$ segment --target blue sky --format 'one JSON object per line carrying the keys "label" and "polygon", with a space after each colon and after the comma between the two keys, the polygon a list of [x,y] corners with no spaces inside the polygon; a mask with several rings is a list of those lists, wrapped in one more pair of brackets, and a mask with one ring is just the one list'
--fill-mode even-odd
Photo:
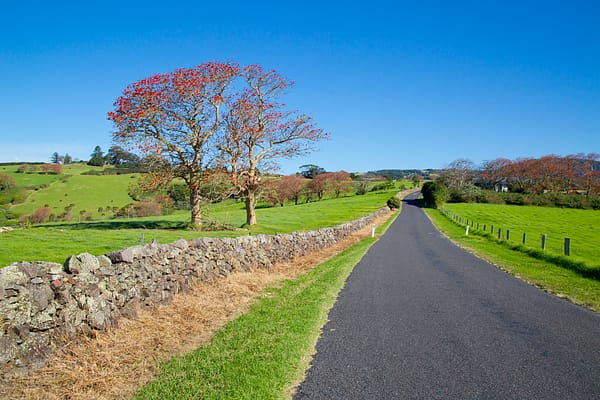
{"label": "blue sky", "polygon": [[112,127],[105,115],[127,84],[154,74],[209,61],[236,61],[242,64],[259,63],[297,82],[284,101],[291,108],[313,116],[318,125],[331,133],[331,139],[318,145],[319,150],[306,157],[281,162],[283,174],[297,171],[300,164],[313,163],[330,170],[362,171],[392,168],[439,168],[458,158],[468,158],[476,163],[497,158],[537,157],[547,155],[600,152],[600,1],[488,1],[302,2],[107,1],[73,2],[11,2],[3,4],[0,22],[0,162],[25,161],[48,161],[54,151],[87,160],[96,144],[106,150],[111,144]]}

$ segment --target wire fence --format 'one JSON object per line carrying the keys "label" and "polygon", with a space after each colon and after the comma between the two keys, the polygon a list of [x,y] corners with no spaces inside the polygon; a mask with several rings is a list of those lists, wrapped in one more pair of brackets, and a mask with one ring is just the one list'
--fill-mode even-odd
{"label": "wire fence", "polygon": [[[536,240],[529,237],[527,232],[520,232],[516,233],[497,225],[477,222],[473,219],[470,220],[453,212],[443,208],[439,210],[448,218],[460,225],[465,227],[465,234],[467,235],[474,230],[489,234],[501,241],[513,241],[520,240],[521,244],[525,246],[529,243]],[[565,236],[561,241],[563,245],[562,248],[562,254],[565,256],[571,256],[571,238]],[[548,243],[548,235],[543,233],[542,233],[537,240],[536,248],[541,248],[541,250],[546,250]]]}

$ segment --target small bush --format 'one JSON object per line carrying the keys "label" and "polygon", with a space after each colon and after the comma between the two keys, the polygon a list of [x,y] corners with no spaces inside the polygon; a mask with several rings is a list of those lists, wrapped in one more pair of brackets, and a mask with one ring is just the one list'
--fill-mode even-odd
{"label": "small bush", "polygon": [[449,196],[449,192],[447,187],[443,183],[435,181],[430,182],[426,182],[421,189],[426,207],[437,208],[444,204],[448,200]]}
{"label": "small bush", "polygon": [[47,222],[49,218],[52,213],[52,209],[49,207],[40,207],[31,215],[29,219],[30,219],[31,223],[38,224],[42,223]]}
{"label": "small bush", "polygon": [[466,203],[477,202],[481,198],[482,194],[482,190],[473,184],[469,184],[464,187],[459,189],[457,188],[449,190],[449,197],[448,202],[455,203]]}
{"label": "small bush", "polygon": [[382,183],[374,185],[371,189],[370,191],[372,192],[381,191],[390,190],[394,188],[394,184],[393,181],[387,181]]}
{"label": "small bush", "polygon": [[162,215],[161,205],[157,203],[153,202],[139,202],[134,205],[134,210],[135,216],[139,217],[154,216],[158,216]]}
{"label": "small bush", "polygon": [[16,182],[14,178],[12,176],[4,174],[0,174],[0,191],[7,191],[11,189],[16,187]]}
{"label": "small bush", "polygon": [[174,208],[179,209],[189,209],[190,203],[190,192],[189,187],[185,184],[178,183],[174,183],[169,186],[167,193],[172,200]]}
{"label": "small bush", "polygon": [[365,195],[368,191],[368,182],[364,181],[359,181],[356,187],[356,192],[355,190],[356,195]]}
{"label": "small bush", "polygon": [[401,205],[401,201],[397,196],[393,196],[389,198],[386,203],[389,208],[392,209],[399,209]]}

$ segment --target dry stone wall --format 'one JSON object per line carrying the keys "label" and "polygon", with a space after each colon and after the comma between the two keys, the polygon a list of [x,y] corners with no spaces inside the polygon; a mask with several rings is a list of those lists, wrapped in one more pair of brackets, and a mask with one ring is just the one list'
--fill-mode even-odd
{"label": "dry stone wall", "polygon": [[228,275],[234,271],[245,271],[257,268],[270,268],[273,264],[304,255],[331,245],[360,229],[388,210],[386,207],[366,217],[337,226],[313,231],[271,236],[262,235],[220,239],[204,238],[177,241],[171,244],[152,243],[144,246],[135,246],[99,256],[84,253],[69,257],[64,265],[48,262],[19,262],[0,269],[0,373],[21,374],[46,363],[47,356],[65,341],[82,334],[115,326],[122,316],[134,318],[139,307],[151,307],[167,303],[178,293],[185,292],[191,283]]}

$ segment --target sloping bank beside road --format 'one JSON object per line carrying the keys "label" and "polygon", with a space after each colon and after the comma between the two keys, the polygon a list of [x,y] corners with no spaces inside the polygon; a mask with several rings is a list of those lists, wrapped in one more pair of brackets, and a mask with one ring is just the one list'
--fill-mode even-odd
{"label": "sloping bank beside road", "polygon": [[276,264],[323,249],[341,240],[357,230],[370,224],[375,218],[388,212],[386,207],[364,218],[334,227],[285,235],[247,237],[232,239],[196,239],[189,241],[181,240],[169,245],[153,244],[125,249],[98,257],[84,253],[70,258],[64,266],[53,263],[16,263],[0,270],[0,313],[2,317],[0,333],[0,368],[13,374],[23,373],[44,364],[47,356],[68,338],[76,337],[81,333],[92,333],[114,327],[122,316],[134,316],[140,306],[147,308],[170,302],[175,294],[187,291],[194,282],[210,281],[214,277],[226,276],[235,271],[248,271],[252,269],[269,269]]}

